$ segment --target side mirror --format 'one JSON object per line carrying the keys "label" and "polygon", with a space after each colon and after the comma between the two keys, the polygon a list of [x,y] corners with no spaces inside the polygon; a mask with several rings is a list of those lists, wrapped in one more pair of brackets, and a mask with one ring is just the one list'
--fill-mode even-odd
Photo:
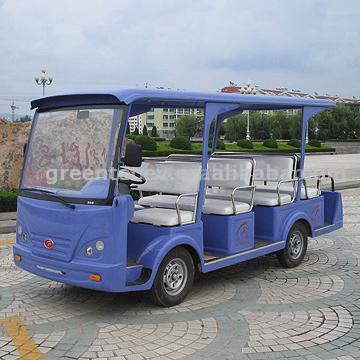
{"label": "side mirror", "polygon": [[136,144],[131,143],[126,145],[125,158],[124,156],[123,160],[126,166],[135,167],[140,167],[142,163],[142,148],[141,146]]}

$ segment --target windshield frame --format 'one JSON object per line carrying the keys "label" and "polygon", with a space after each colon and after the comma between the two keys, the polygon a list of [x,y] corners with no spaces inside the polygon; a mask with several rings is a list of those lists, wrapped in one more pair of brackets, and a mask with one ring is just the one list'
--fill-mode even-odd
{"label": "windshield frame", "polygon": [[[39,114],[49,112],[72,110],[108,109],[114,109],[113,123],[118,115],[119,117],[119,128],[109,139],[109,145],[113,143],[113,158],[111,162],[113,169],[117,169],[118,166],[121,146],[124,141],[129,110],[129,106],[125,105],[120,105],[110,104],[108,105],[95,105],[63,106],[44,110],[38,109],[35,113],[33,119],[29,136],[24,155],[24,159],[19,184],[19,196],[55,202],[44,194],[38,192],[26,190],[21,190],[23,182],[24,172],[28,159],[28,155],[36,127],[39,115]],[[59,198],[71,203],[90,205],[105,205],[112,206],[116,185],[116,179],[110,179],[110,182],[107,196],[104,198],[85,198],[69,196],[57,195]],[[121,112],[115,110],[123,110]]]}

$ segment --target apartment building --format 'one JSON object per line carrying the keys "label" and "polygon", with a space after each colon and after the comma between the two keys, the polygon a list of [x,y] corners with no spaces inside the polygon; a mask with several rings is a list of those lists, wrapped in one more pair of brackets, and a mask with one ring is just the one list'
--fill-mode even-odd
{"label": "apartment building", "polygon": [[129,123],[130,131],[132,134],[135,130],[135,128],[138,128],[140,134],[142,134],[144,122],[143,123],[143,118],[145,114],[140,114],[142,115],[132,116],[134,117],[129,117],[128,123]]}
{"label": "apartment building", "polygon": [[181,116],[188,115],[194,115],[198,120],[202,120],[204,114],[203,109],[197,108],[193,109],[175,108],[155,108],[144,114],[142,114],[143,118],[143,123],[146,124],[149,133],[154,125],[157,127],[157,132],[160,137],[171,138],[175,136],[176,130],[176,126],[177,122]]}

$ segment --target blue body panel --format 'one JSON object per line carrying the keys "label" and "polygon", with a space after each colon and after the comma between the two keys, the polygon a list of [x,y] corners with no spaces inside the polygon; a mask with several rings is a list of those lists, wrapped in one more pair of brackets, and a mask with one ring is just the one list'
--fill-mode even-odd
{"label": "blue body panel", "polygon": [[204,226],[204,250],[207,252],[228,255],[254,248],[254,213],[251,212],[231,216],[213,215],[203,214],[202,218]]}
{"label": "blue body panel", "polygon": [[314,229],[324,226],[324,196],[319,196],[321,197],[307,200],[303,200],[286,205],[273,207],[257,206],[254,207],[255,219],[255,238],[259,240],[263,240],[271,242],[276,242],[281,240],[285,240],[290,229],[295,222],[299,220],[303,220],[307,222],[310,228],[312,234]]}

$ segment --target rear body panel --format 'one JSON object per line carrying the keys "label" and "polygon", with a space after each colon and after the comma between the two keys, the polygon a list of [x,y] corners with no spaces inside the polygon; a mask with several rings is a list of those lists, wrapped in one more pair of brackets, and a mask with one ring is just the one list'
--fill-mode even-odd
{"label": "rear body panel", "polygon": [[288,232],[293,224],[298,220],[304,220],[309,224],[312,234],[314,229],[322,227],[324,224],[324,197],[321,196],[313,199],[304,200],[281,206],[272,207],[256,206],[254,207],[255,219],[255,238],[261,240],[272,242],[276,242],[282,240],[286,240]]}

